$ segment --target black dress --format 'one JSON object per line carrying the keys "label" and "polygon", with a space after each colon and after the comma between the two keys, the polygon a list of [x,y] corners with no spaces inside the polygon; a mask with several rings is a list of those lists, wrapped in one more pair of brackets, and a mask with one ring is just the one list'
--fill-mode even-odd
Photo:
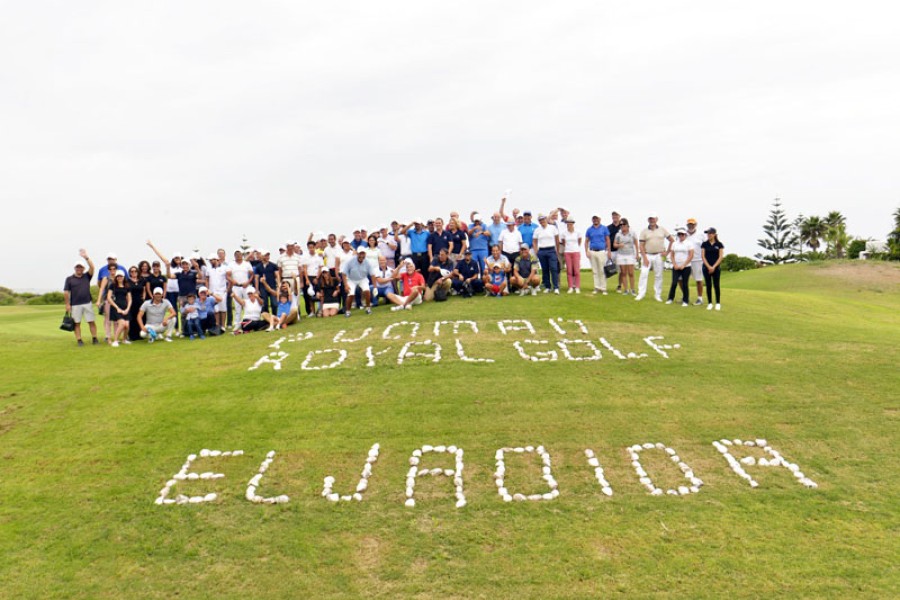
{"label": "black dress", "polygon": [[131,308],[129,314],[129,329],[128,336],[131,341],[135,341],[140,339],[140,328],[138,324],[137,317],[144,300],[143,296],[145,280],[141,279],[137,284],[130,280],[131,287],[129,291],[131,298]]}

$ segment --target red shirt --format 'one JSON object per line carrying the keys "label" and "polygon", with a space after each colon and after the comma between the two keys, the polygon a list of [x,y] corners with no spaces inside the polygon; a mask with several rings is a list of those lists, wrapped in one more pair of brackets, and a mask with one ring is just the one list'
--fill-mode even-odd
{"label": "red shirt", "polygon": [[403,296],[406,297],[410,295],[413,287],[418,286],[424,286],[425,282],[423,276],[416,270],[412,276],[407,273],[403,273],[401,276],[401,280],[403,292]]}

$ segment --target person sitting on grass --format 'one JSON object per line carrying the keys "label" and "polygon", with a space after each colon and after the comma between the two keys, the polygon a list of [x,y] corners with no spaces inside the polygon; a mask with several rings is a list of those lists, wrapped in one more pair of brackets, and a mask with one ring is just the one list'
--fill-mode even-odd
{"label": "person sitting on grass", "polygon": [[428,269],[428,277],[424,300],[430,301],[436,298],[441,298],[446,299],[447,294],[451,287],[451,274],[454,268],[452,261],[449,258],[449,252],[447,248],[441,248],[438,253],[432,261]]}
{"label": "person sitting on grass", "polygon": [[141,337],[148,339],[149,343],[153,343],[162,333],[165,342],[170,342],[175,326],[176,313],[171,303],[163,297],[163,290],[160,286],[153,289],[151,299],[144,302],[138,314],[138,323],[141,329]]}
{"label": "person sitting on grass", "polygon": [[198,287],[198,296],[199,314],[201,329],[204,334],[215,335],[220,335],[223,329],[218,326],[216,316],[216,308],[224,299],[224,295],[214,294],[210,294],[209,289],[205,286]]}
{"label": "person sitting on grass", "polygon": [[[87,321],[92,337],[92,344],[99,344],[93,308],[93,299],[91,295],[90,284],[94,271],[94,266],[85,249],[80,249],[80,255],[84,262],[78,260],[74,267],[74,274],[66,278],[64,286],[64,293],[67,313],[69,313],[75,322],[74,333],[78,347],[84,347],[81,331],[81,321]],[[87,262],[88,268],[84,267]]]}
{"label": "person sitting on grass", "polygon": [[202,339],[206,338],[201,325],[200,311],[201,307],[194,293],[188,293],[185,298],[185,301],[181,309],[185,326],[185,331],[191,341],[198,336]]}
{"label": "person sitting on grass", "polygon": [[330,271],[326,269],[321,271],[318,277],[316,287],[315,285],[317,299],[321,307],[320,309],[321,317],[332,317],[336,315],[340,308],[341,290],[341,286],[332,275]]}
{"label": "person sitting on grass", "polygon": [[484,283],[482,279],[481,268],[477,261],[473,259],[473,254],[471,250],[466,249],[463,259],[457,262],[451,277],[451,282],[454,290],[463,297],[470,298],[475,293],[480,293],[484,291]]}
{"label": "person sitting on grass", "polygon": [[[246,299],[239,296],[234,296],[234,300],[239,304],[244,316],[233,334],[237,335],[262,330],[268,328],[272,331],[272,320],[268,321],[262,317],[262,304],[256,288],[250,285],[246,289]],[[270,315],[268,315],[270,319],[275,319]]]}
{"label": "person sitting on grass", "polygon": [[388,261],[384,255],[379,256],[378,268],[372,277],[374,283],[372,305],[377,306],[379,297],[386,299],[387,294],[395,291],[393,287],[393,276],[394,270],[389,265]]}
{"label": "person sitting on grass", "polygon": [[518,289],[520,297],[528,294],[530,289],[531,295],[536,295],[541,283],[541,279],[535,267],[537,261],[531,254],[531,249],[527,244],[523,243],[520,247],[520,252],[513,265],[513,272],[510,278],[510,285],[512,289]]}
{"label": "person sitting on grass", "polygon": [[273,325],[273,329],[286,329],[289,319],[293,313],[296,320],[296,312],[293,306],[289,293],[283,291],[280,292],[278,297],[277,312]]}
{"label": "person sitting on grass", "polygon": [[130,286],[127,280],[126,273],[123,269],[111,270],[111,274],[114,278],[107,292],[107,301],[109,305],[109,312],[111,323],[112,336],[111,347],[118,347],[120,337],[126,345],[131,343],[128,339],[127,335],[129,324],[129,315],[131,308],[131,300]]}
{"label": "person sitting on grass", "polygon": [[[387,294],[387,298],[394,306],[390,309],[393,311],[404,310],[402,309],[411,310],[413,305],[421,304],[425,288],[425,281],[421,274],[417,271],[414,263],[410,259],[406,259],[402,265],[395,271],[394,278],[400,280],[401,290],[401,294],[391,293]],[[402,269],[406,270],[401,275]]]}
{"label": "person sitting on grass", "polygon": [[488,290],[490,295],[495,297],[499,297],[508,295],[508,284],[506,274],[499,263],[495,263],[489,276]]}
{"label": "person sitting on grass", "polygon": [[284,295],[289,299],[290,305],[290,310],[284,322],[285,325],[291,325],[299,319],[299,295],[293,292],[292,285],[286,280],[282,280],[281,286],[279,292],[279,296]]}
{"label": "person sitting on grass", "polygon": [[[357,250],[356,257],[341,265],[341,272],[345,293],[346,302],[344,308],[346,317],[351,317],[350,305],[355,297],[358,288],[361,292],[362,298],[365,304],[365,312],[371,315],[371,294],[370,290],[372,276],[375,271],[372,266],[372,262],[367,257],[367,253],[372,251],[372,247],[360,246]],[[375,237],[370,235],[370,242],[375,243]]]}

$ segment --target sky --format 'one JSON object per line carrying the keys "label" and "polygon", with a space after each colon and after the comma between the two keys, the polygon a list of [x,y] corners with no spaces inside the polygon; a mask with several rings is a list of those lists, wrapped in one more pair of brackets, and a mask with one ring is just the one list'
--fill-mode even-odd
{"label": "sky", "polygon": [[165,253],[236,249],[245,234],[252,245],[271,249],[316,230],[341,234],[397,220],[495,211],[505,190],[512,189],[509,206],[537,212],[564,205],[585,229],[591,215],[617,211],[639,225],[654,211],[670,230],[690,217],[717,229],[728,251],[751,257],[774,198],[780,197],[789,217],[842,211],[851,235],[883,239],[892,227],[892,213],[900,204],[900,36],[896,35],[900,6],[889,2],[727,1],[613,3],[589,2],[268,2],[85,2],[6,2],[0,24],[0,201],[3,208],[1,285],[22,291],[60,289],[83,246],[98,264],[112,251],[127,265],[152,256],[145,243],[150,238]]}

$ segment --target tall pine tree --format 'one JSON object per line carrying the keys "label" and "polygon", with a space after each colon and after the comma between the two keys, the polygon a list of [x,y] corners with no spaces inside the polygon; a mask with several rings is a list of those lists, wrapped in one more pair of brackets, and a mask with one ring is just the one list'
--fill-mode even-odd
{"label": "tall pine tree", "polygon": [[758,260],[773,264],[779,264],[787,262],[793,262],[797,259],[794,251],[796,232],[781,206],[780,198],[775,198],[769,217],[763,228],[765,237],[758,240],[758,245],[769,253],[767,254],[759,253],[755,255]]}

